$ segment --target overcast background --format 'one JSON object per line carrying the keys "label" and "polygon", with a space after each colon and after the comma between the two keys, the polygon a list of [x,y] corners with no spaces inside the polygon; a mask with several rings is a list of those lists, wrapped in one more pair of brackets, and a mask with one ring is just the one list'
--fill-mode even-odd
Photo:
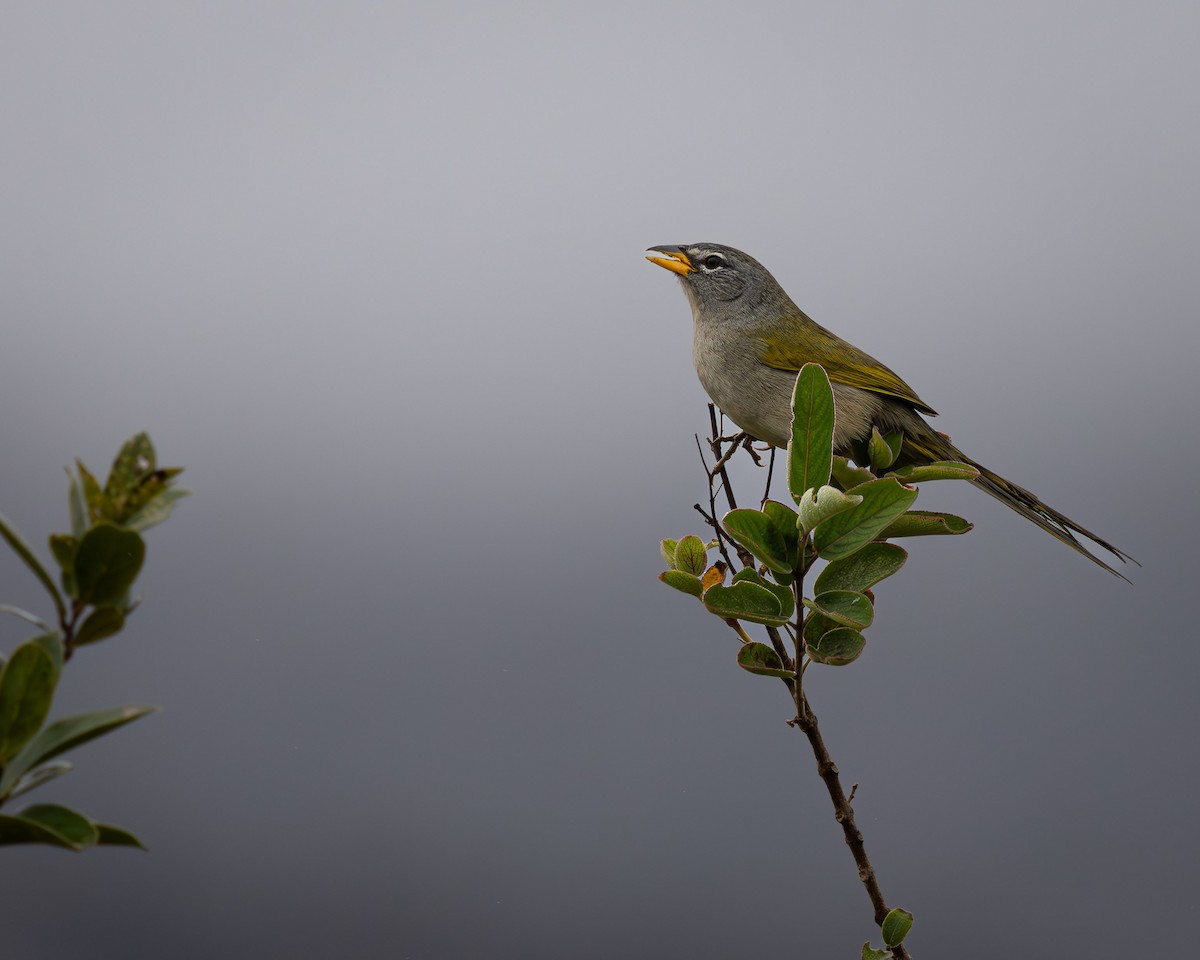
{"label": "overcast background", "polygon": [[[58,714],[147,701],[166,711],[79,751],[74,774],[35,794],[135,830],[151,851],[4,848],[0,950],[6,959],[255,957],[853,957],[873,931],[869,905],[781,686],[737,670],[733,635],[694,602],[657,584],[659,537],[702,531],[691,505],[706,493],[692,435],[708,422],[690,359],[691,319],[675,279],[641,259],[650,244],[719,240],[758,256],[812,316],[889,363],[944,415],[936,423],[966,450],[1141,559],[1127,587],[966,485],[930,485],[918,505],[965,513],[978,527],[967,539],[913,541],[907,569],[879,589],[877,621],[857,665],[810,671],[808,685],[889,901],[917,914],[910,945],[916,957],[1158,956],[1196,942],[1197,640],[1187,598],[1195,591],[1197,353],[1200,6],[1189,2],[664,3],[5,3],[0,18],[0,508],[36,545],[67,525],[64,467],[76,455],[102,473],[123,439],[143,428],[196,493],[149,540],[143,604],[120,639],[83,651],[64,674]],[[2,556],[0,600],[49,611],[35,579]],[[30,631],[6,617],[0,643],[8,651]]]}

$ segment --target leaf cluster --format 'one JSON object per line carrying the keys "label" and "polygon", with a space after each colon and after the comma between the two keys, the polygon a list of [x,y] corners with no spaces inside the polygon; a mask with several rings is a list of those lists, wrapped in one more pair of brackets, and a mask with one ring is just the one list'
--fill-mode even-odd
{"label": "leaf cluster", "polygon": [[[972,525],[958,516],[910,509],[918,494],[916,483],[940,479],[972,479],[978,473],[968,464],[944,462],[890,469],[900,459],[904,438],[898,431],[884,435],[874,428],[868,441],[855,446],[853,459],[834,455],[835,402],[829,379],[819,364],[807,364],[798,374],[793,396],[793,428],[787,456],[787,480],[794,507],[769,499],[758,509],[732,509],[720,519],[719,536],[727,536],[756,561],[731,574],[726,560],[709,561],[709,551],[720,546],[719,539],[706,543],[696,536],[662,541],[661,550],[668,569],[659,575],[664,583],[698,598],[708,610],[733,626],[743,640],[737,663],[751,673],[787,679],[796,677],[812,662],[836,667],[856,661],[866,645],[864,632],[874,623],[874,586],[900,569],[908,557],[904,548],[890,541],[911,536],[966,533]],[[793,638],[796,657],[751,639],[741,625],[745,622],[787,631]],[[802,593],[805,577],[818,562],[824,562],[808,597]]]}
{"label": "leaf cluster", "polygon": [[[27,610],[6,605],[2,609],[40,627],[42,632],[16,647],[7,658],[0,652],[0,806],[68,772],[72,765],[56,758],[88,741],[112,731],[157,709],[149,706],[130,706],[97,711],[46,723],[63,666],[77,648],[115,636],[138,604],[131,591],[146,558],[142,531],[168,518],[175,503],[189,492],[172,486],[182,468],[158,468],[151,438],[141,432],[122,445],[103,487],[78,459],[76,476],[68,470],[68,508],[71,532],[49,536],[49,550],[59,569],[58,583],[13,526],[0,515],[0,534],[50,595],[56,611],[57,630]],[[133,835],[54,804],[35,804],[14,815],[0,814],[0,844],[45,843],[79,851],[98,844],[142,846]]]}

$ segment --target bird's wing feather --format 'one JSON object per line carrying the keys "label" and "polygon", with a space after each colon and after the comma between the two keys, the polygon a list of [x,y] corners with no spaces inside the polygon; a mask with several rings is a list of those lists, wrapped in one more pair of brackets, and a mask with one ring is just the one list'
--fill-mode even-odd
{"label": "bird's wing feather", "polygon": [[768,367],[796,373],[806,362],[815,362],[824,367],[832,382],[902,399],[924,413],[936,416],[935,411],[920,399],[914,390],[890,369],[869,355],[802,315],[791,319],[798,328],[795,336],[761,338],[765,349],[759,360]]}

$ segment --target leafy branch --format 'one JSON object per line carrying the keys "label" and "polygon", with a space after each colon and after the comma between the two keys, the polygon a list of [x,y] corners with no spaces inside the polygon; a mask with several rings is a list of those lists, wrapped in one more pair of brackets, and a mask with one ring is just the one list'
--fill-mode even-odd
{"label": "leafy branch", "polygon": [[[713,412],[710,444],[716,463],[709,471],[709,511],[696,507],[717,535],[708,543],[695,535],[661,542],[661,551],[668,568],[658,576],[664,583],[699,599],[708,611],[722,619],[738,636],[737,665],[750,673],[782,680],[792,698],[795,716],[787,722],[805,734],[871,904],[885,944],[882,950],[863,944],[862,960],[908,960],[903,942],[913,922],[910,912],[888,907],[855,820],[853,809],[822,736],[803,681],[810,665],[844,666],[861,656],[875,613],[874,586],[902,568],[908,553],[890,540],[911,536],[961,534],[972,529],[967,520],[948,514],[910,509],[918,494],[916,483],[941,479],[974,479],[979,473],[971,465],[947,461],[893,470],[905,438],[900,432],[883,435],[875,428],[869,440],[856,446],[852,459],[833,455],[834,397],[827,373],[817,364],[806,364],[799,373],[794,390],[792,434],[787,453],[787,483],[795,508],[765,497],[759,509],[737,508],[724,464],[742,446],[754,454],[745,435],[722,438]],[[812,596],[805,596],[805,581],[819,561],[825,564],[812,582]],[[717,519],[716,498],[723,489],[730,509]],[[746,624],[764,629],[769,643],[752,639]],[[726,540],[734,545],[740,569],[726,547]],[[709,562],[714,549],[720,557]]]}
{"label": "leafy branch", "polygon": [[[79,647],[99,642],[120,632],[139,602],[130,592],[146,558],[142,531],[167,519],[177,500],[189,493],[172,485],[181,468],[158,468],[153,444],[144,432],[124,443],[102,487],[81,461],[76,460],[77,476],[68,471],[68,503],[71,532],[49,536],[50,553],[60,569],[57,583],[13,525],[0,514],[0,535],[48,592],[54,607],[56,627],[24,608],[3,604],[0,610],[33,624],[42,632],[15,648],[7,658],[0,652],[0,806],[70,771],[71,764],[54,759],[93,739],[158,709],[150,706],[130,706],[108,709],[46,723],[63,666]],[[61,805],[43,803],[26,807],[14,815],[0,814],[0,844],[45,843],[79,851],[97,845],[143,846],[133,833],[94,821]]]}

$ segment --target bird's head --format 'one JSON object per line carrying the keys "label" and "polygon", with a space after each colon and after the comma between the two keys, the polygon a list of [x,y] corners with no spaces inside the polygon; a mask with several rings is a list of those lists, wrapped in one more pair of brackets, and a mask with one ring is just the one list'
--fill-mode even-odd
{"label": "bird's head", "polygon": [[734,248],[714,243],[696,243],[687,245],[663,245],[649,248],[650,252],[661,255],[646,257],[650,261],[678,275],[685,291],[694,306],[701,309],[707,307],[718,308],[742,300],[753,303],[761,300],[778,286],[768,271],[757,260]]}

